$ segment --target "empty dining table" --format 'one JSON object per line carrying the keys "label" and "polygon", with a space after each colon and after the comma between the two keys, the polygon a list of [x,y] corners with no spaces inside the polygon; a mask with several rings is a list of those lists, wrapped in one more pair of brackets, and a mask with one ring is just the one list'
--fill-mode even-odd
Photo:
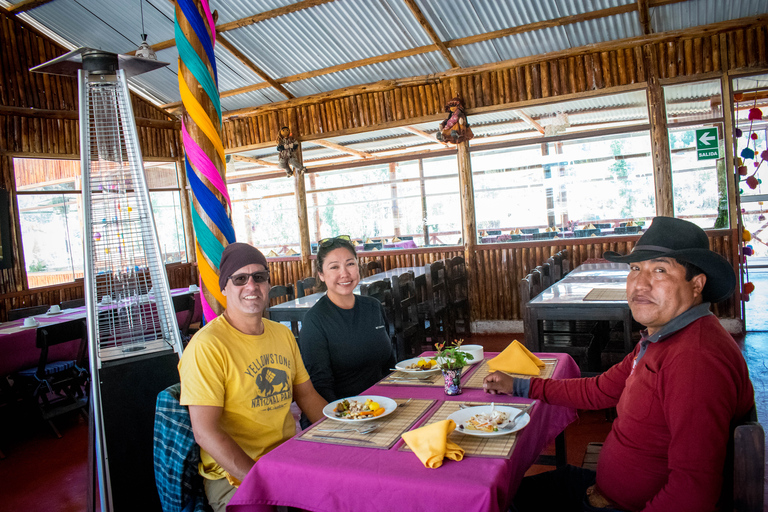
{"label": "empty dining table", "polygon": [[[267,311],[270,319],[277,322],[287,322],[302,321],[307,312],[316,304],[319,299],[325,295],[325,292],[318,292],[309,295],[291,300],[269,307]],[[354,291],[355,295],[360,293],[360,285],[367,284],[382,280],[389,280],[392,278],[408,272],[413,272],[415,277],[418,277],[425,274],[425,266],[415,266],[413,267],[400,267],[381,272],[361,279]]]}
{"label": "empty dining table", "polygon": [[561,280],[553,284],[527,303],[525,307],[524,325],[526,346],[531,350],[538,351],[542,350],[543,338],[541,323],[546,320],[580,320],[623,321],[624,350],[626,354],[633,350],[632,333],[632,316],[626,298],[626,281],[629,270],[628,264],[604,262],[580,265]]}

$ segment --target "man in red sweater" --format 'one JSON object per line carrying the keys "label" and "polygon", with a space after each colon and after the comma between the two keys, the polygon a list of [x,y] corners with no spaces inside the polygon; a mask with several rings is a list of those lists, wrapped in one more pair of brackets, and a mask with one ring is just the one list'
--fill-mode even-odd
{"label": "man in red sweater", "polygon": [[709,309],[709,305],[729,298],[737,284],[732,266],[719,255],[709,250],[708,238],[702,229],[688,221],[658,216],[628,256],[606,251],[604,257],[610,261],[630,263],[626,297],[635,320],[646,326],[640,342],[624,360],[598,377],[566,380],[517,379],[496,371],[485,378],[485,392],[513,394],[538,399],[552,404],[585,409],[617,408],[617,417],[601,451],[596,472],[572,466],[524,479],[515,497],[514,507],[520,512],[614,511],[705,512],[718,510],[731,421],[743,418],[754,405],[754,393],[744,358],[737,345]]}

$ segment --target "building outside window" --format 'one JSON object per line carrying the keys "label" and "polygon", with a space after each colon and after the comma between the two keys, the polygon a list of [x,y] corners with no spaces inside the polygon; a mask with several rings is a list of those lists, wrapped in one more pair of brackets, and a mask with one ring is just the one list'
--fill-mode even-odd
{"label": "building outside window", "polygon": [[[71,282],[84,276],[83,260],[81,176],[79,160],[14,159],[14,170],[16,179],[17,201],[28,284],[30,288]],[[174,163],[144,163],[161,251],[166,263],[187,261],[185,239],[180,206],[180,193]]]}

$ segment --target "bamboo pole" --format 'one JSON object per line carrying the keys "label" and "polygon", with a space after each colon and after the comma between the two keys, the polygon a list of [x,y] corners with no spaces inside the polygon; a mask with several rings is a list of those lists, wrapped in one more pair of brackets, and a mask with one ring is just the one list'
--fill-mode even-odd
{"label": "bamboo pole", "polygon": [[427,203],[426,196],[424,176],[423,160],[420,158],[418,161],[418,165],[420,185],[420,190],[422,213],[422,223],[424,242],[424,246],[430,246],[429,233],[429,229],[427,221],[428,217]]}
{"label": "bamboo pole", "polygon": [[457,156],[460,192],[462,200],[462,237],[466,267],[468,276],[468,293],[471,305],[471,318],[479,318],[480,297],[477,296],[477,276],[476,255],[477,235],[475,213],[473,180],[472,179],[471,160],[469,150],[469,143],[465,141],[457,145]]}
{"label": "bamboo pole", "polygon": [[674,216],[674,211],[672,183],[670,153],[666,114],[663,91],[659,82],[658,69],[659,65],[655,45],[645,45],[648,86],[648,102],[650,117],[652,152],[656,205],[656,214],[660,216]]}
{"label": "bamboo pole", "polygon": [[[311,275],[311,263],[310,259],[311,251],[311,247],[309,235],[309,228],[307,208],[306,187],[304,176],[305,172],[294,171],[295,185],[295,192],[300,241],[301,263],[305,276]],[[297,152],[298,159],[303,162],[300,146]]]}

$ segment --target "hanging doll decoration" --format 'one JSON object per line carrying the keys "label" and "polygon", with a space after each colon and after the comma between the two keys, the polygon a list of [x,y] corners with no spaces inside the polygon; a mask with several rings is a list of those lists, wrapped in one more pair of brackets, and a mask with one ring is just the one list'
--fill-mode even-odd
{"label": "hanging doll decoration", "polygon": [[296,169],[300,174],[305,172],[306,168],[301,163],[298,158],[297,151],[299,144],[292,136],[288,127],[282,127],[276,141],[279,154],[279,159],[278,166],[285,171],[287,176],[291,177]]}
{"label": "hanging doll decoration", "polygon": [[473,139],[474,135],[468,123],[464,110],[463,100],[459,97],[455,97],[446,104],[446,112],[451,113],[447,119],[440,123],[438,132],[435,137],[440,141],[456,144]]}

